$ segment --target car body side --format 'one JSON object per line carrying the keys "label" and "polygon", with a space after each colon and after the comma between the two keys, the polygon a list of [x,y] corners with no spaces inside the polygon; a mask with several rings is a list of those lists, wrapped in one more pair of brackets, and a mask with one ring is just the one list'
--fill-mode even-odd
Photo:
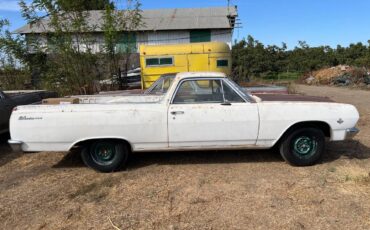
{"label": "car body side", "polygon": [[[179,106],[186,111],[195,112],[199,110],[197,117],[172,115],[173,107],[171,103],[172,95],[176,92],[176,88],[180,81],[188,78],[199,77],[199,73],[178,74],[173,85],[163,97],[157,97],[158,101],[151,100],[145,103],[112,103],[69,105],[39,105],[18,107],[13,113],[10,122],[12,141],[22,141],[22,151],[66,151],[87,141],[99,139],[115,139],[127,142],[133,152],[144,151],[159,151],[221,149],[254,149],[258,148],[267,149],[273,147],[279,140],[292,126],[304,123],[314,125],[319,123],[327,125],[330,129],[328,136],[331,141],[345,140],[347,130],[354,127],[359,119],[359,115],[355,107],[351,105],[335,103],[301,102],[265,102],[247,101],[243,103],[235,103],[228,107],[217,104],[200,104]],[[182,135],[203,137],[202,130],[199,126],[203,122],[207,123],[203,128],[209,128],[210,132],[205,132],[210,138],[205,137],[204,141],[195,139],[182,143],[173,144],[173,128],[171,131],[171,123],[184,121],[184,125],[177,129]],[[240,108],[244,112],[228,120],[227,115],[232,116],[231,111],[223,108]],[[250,136],[244,136],[233,129],[225,128],[228,122],[240,132],[249,132]],[[217,74],[203,73],[203,75],[221,79],[225,76]],[[215,114],[211,118],[209,114]],[[241,122],[249,122],[247,125]],[[194,126],[200,128],[195,130]],[[37,133],[32,131],[37,129]]]}

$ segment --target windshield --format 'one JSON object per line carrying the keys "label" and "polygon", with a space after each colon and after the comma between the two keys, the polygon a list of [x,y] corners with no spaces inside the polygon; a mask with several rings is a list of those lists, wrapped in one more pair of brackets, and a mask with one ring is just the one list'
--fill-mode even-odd
{"label": "windshield", "polygon": [[145,91],[145,94],[154,95],[159,95],[167,93],[168,90],[171,86],[173,82],[175,75],[168,75],[158,79],[156,82],[154,82],[152,86]]}

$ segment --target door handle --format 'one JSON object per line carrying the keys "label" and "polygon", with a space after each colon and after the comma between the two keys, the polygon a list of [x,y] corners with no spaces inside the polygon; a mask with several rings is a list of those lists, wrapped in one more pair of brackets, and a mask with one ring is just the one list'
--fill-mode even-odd
{"label": "door handle", "polygon": [[172,115],[177,115],[184,114],[184,111],[174,111],[170,112]]}
{"label": "door handle", "polygon": [[229,106],[233,105],[229,102],[225,102],[220,105],[224,106]]}

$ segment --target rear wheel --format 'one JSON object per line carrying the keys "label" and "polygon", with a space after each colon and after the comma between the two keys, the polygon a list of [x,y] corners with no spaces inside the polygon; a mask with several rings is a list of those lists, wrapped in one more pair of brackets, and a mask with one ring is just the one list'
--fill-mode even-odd
{"label": "rear wheel", "polygon": [[117,170],[123,166],[127,161],[129,151],[127,147],[124,143],[116,141],[106,140],[99,140],[92,143],[84,148],[81,153],[82,158],[85,164],[89,167],[101,172],[112,172]]}
{"label": "rear wheel", "polygon": [[280,146],[280,152],[282,156],[286,161],[292,165],[297,166],[307,166],[315,164],[322,156],[324,152],[325,148],[325,138],[324,134],[320,129],[312,128],[302,128],[294,131],[288,134],[283,140]]}

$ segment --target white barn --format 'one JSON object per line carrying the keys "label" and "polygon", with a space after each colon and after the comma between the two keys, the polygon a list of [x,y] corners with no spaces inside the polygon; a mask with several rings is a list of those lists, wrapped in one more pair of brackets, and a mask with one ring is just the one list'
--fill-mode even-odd
{"label": "white barn", "polygon": [[[153,10],[143,10],[142,15],[143,25],[136,29],[132,37],[136,52],[140,44],[175,44],[182,43],[205,42],[212,41],[225,42],[231,46],[233,29],[234,29],[237,16],[237,6],[229,7],[190,8],[163,9]],[[92,42],[88,44],[79,44],[79,49],[85,49],[88,47],[96,53],[101,52],[104,44],[104,34],[102,30],[102,21],[103,11],[89,11],[87,22],[90,26],[96,28],[90,34],[94,38]],[[35,39],[45,46],[48,46],[48,34],[53,33],[52,29],[48,26],[49,22],[47,17],[39,23],[32,26],[28,24],[14,31],[14,33],[25,35],[27,39]],[[122,46],[127,45],[127,39],[122,39]],[[127,38],[127,34],[122,30],[122,36]],[[29,52],[33,53],[31,47]]]}

